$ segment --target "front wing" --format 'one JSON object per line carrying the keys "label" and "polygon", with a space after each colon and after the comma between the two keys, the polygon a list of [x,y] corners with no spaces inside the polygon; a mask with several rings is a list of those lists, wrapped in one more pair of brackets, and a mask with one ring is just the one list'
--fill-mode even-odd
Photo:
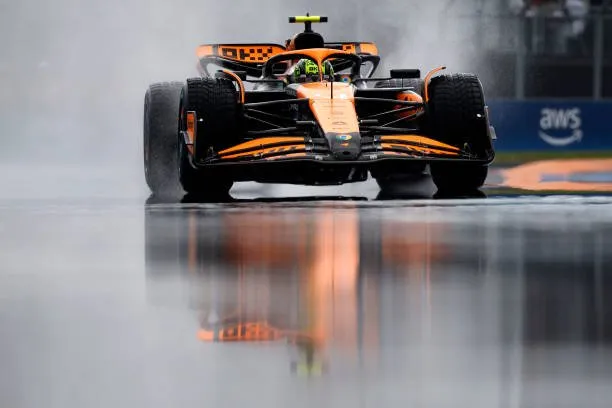
{"label": "front wing", "polygon": [[332,153],[325,143],[317,143],[302,136],[285,136],[269,137],[254,139],[223,150],[199,164],[206,166],[241,164],[253,164],[280,161],[309,160],[328,163],[345,164],[365,163],[388,159],[424,160],[428,161],[439,160],[470,161],[488,164],[493,160],[493,152],[487,157],[478,157],[465,150],[438,141],[422,135],[407,135],[385,135],[361,138],[361,153],[357,159],[349,160],[343,160]]}
{"label": "front wing", "polygon": [[334,185],[367,180],[369,172],[400,173],[422,171],[425,164],[435,161],[450,161],[473,162],[487,166],[493,159],[493,150],[488,157],[477,157],[464,150],[421,135],[407,135],[387,135],[371,137],[361,137],[361,153],[356,159],[344,160],[331,152],[324,141],[318,143],[303,136],[282,136],[253,139],[223,150],[201,162],[193,163],[195,167],[207,172],[238,181],[255,181],[273,183],[285,183],[309,185]]}

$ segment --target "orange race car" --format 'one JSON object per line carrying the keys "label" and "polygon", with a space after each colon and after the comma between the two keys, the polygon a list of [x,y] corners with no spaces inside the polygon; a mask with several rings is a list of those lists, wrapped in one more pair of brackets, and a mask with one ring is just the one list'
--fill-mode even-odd
{"label": "orange race car", "polygon": [[144,114],[144,164],[147,183],[154,194],[163,195],[184,191],[191,194],[226,195],[234,182],[243,181],[313,185],[331,185],[363,181],[371,174],[383,189],[403,176],[424,172],[428,166],[434,181],[440,191],[457,192],[471,191],[482,187],[494,155],[494,131],[490,125],[482,87],[478,78],[471,74],[437,75],[444,67],[434,69],[422,79],[419,69],[391,69],[389,78],[373,78],[381,59],[374,43],[330,43],[312,29],[312,23],[327,22],[327,17],[305,15],[289,18],[290,23],[305,23],[305,29],[283,44],[259,44],[203,45],[197,48],[200,76],[181,82],[156,83],[150,86],[145,95]]}

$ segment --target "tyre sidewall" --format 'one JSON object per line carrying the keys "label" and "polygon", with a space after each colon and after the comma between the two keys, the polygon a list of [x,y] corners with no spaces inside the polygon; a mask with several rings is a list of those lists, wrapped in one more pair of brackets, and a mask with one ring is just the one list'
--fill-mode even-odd
{"label": "tyre sidewall", "polygon": [[178,118],[178,109],[181,84],[176,82],[152,84],[145,93],[143,123],[143,156],[145,179],[153,195],[174,195],[180,191],[180,185],[178,181],[177,166],[176,160],[178,147],[176,143],[176,134]]}

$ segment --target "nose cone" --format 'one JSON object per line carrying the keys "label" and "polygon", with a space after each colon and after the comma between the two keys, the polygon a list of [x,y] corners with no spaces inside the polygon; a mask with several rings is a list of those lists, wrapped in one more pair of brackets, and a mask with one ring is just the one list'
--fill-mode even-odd
{"label": "nose cone", "polygon": [[316,83],[304,84],[297,89],[297,96],[310,99],[310,108],[327,139],[333,157],[337,160],[355,160],[361,155],[361,139],[359,131],[359,124],[354,103],[354,88],[349,84],[339,82],[335,83],[322,82]]}
{"label": "nose cone", "polygon": [[333,155],[336,160],[355,160],[361,155],[361,139],[358,132],[352,132],[350,133],[329,133],[326,135],[330,145],[330,149]]}

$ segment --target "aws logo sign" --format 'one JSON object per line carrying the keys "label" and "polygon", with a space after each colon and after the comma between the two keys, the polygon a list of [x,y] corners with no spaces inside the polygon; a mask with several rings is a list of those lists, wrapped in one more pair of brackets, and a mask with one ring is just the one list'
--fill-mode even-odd
{"label": "aws logo sign", "polygon": [[564,109],[545,108],[541,110],[539,137],[547,143],[553,146],[557,146],[561,147],[580,142],[583,136],[581,112],[580,108]]}

